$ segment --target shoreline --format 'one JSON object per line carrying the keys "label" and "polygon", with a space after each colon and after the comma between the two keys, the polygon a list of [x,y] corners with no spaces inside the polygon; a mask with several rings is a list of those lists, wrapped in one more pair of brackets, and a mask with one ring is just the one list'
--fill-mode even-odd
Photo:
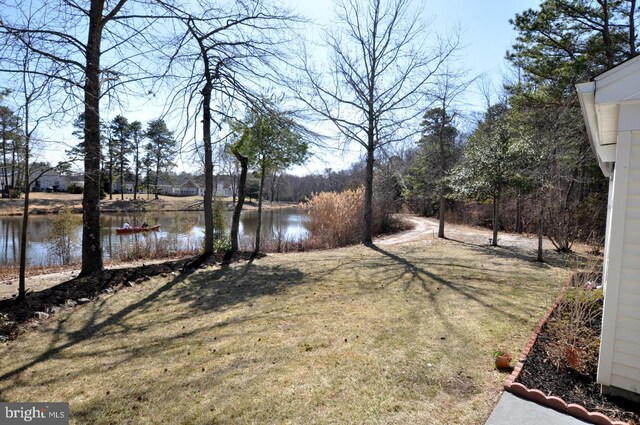
{"label": "shoreline", "polygon": [[[421,217],[413,215],[401,215],[410,225],[409,229],[395,233],[376,236],[375,243],[381,246],[416,243],[425,245],[440,244],[444,241],[434,236],[438,223],[436,219]],[[80,264],[73,264],[66,266],[56,266],[37,268],[27,268],[27,285],[33,293],[73,278],[80,272]],[[492,231],[488,229],[460,224],[448,223],[448,231],[450,238],[483,247]],[[518,249],[530,250],[533,257],[537,244],[536,235],[508,233],[503,232],[500,236],[504,245],[496,250],[502,249],[506,246]],[[152,259],[125,261],[105,261],[105,270],[123,269],[146,265],[152,265],[181,260],[193,256],[193,254],[185,254],[180,256]],[[12,294],[17,292],[17,268],[13,268],[11,273],[0,275],[0,300],[10,298]],[[551,243],[545,240],[544,244],[545,256],[553,258],[559,255],[555,252]],[[579,243],[574,246],[575,251],[572,255],[582,255],[591,249],[586,245]],[[266,255],[289,255],[293,253],[276,253],[270,252]],[[331,248],[324,250],[319,250],[329,252],[339,248]]]}
{"label": "shoreline", "polygon": [[[203,211],[203,198],[198,196],[176,197],[161,195],[159,199],[145,199],[140,197],[135,200],[131,199],[104,199],[100,201],[100,213],[139,213]],[[75,213],[82,213],[82,195],[76,195],[61,193],[55,194],[35,192],[30,200],[29,215],[38,215],[57,214],[61,208],[68,207]],[[17,199],[0,199],[0,217],[8,217],[23,216],[23,198]],[[264,201],[263,206],[264,210],[291,208],[299,208],[300,203],[288,202],[276,202]],[[257,210],[257,202],[245,202],[243,209],[248,211]],[[221,198],[226,203],[228,211],[233,211],[233,206],[231,198]]]}
{"label": "shoreline", "polygon": [[[79,274],[81,267],[80,263],[76,263],[65,266],[55,266],[32,268],[27,268],[26,272],[27,288],[27,293],[34,293],[39,292],[48,288],[73,279]],[[123,269],[154,265],[183,260],[194,256],[191,254],[177,256],[158,259],[148,259],[144,260],[140,259],[129,261],[106,261],[104,268],[106,270],[112,270]],[[9,299],[17,292],[19,277],[14,274],[9,275],[0,276],[0,300]]]}

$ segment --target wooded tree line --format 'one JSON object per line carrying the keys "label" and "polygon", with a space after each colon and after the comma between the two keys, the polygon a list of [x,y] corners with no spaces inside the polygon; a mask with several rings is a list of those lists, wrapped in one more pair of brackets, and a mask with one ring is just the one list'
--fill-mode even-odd
{"label": "wooded tree line", "polygon": [[[14,189],[19,187],[24,179],[24,168],[22,165],[24,161],[24,155],[23,140],[19,118],[9,106],[0,105],[0,135],[1,139],[0,152],[0,179],[2,183],[2,191],[4,196],[16,197],[20,192]],[[0,97],[8,93],[0,93]]]}
{"label": "wooded tree line", "polygon": [[[122,117],[108,124],[106,138],[100,117],[101,102],[116,102],[129,96],[149,98],[168,91],[167,109],[181,117],[178,139],[193,131],[194,151],[203,167],[205,183],[205,255],[213,252],[213,188],[215,151],[226,145],[224,162],[233,157],[239,174],[237,212],[242,206],[249,168],[258,169],[260,194],[269,186],[269,177],[306,158],[309,141],[317,139],[299,123],[308,117],[319,117],[334,124],[346,144],[359,144],[363,149],[362,183],[365,189],[362,242],[371,243],[371,220],[376,175],[408,199],[431,199],[441,219],[439,235],[444,238],[445,212],[453,197],[492,201],[493,244],[498,244],[502,204],[516,199],[516,228],[522,231],[523,216],[535,209],[538,233],[550,236],[559,249],[568,249],[589,216],[593,220],[590,237],[600,238],[606,186],[590,150],[573,85],[636,54],[637,42],[635,24],[638,12],[635,0],[545,0],[538,9],[521,12],[512,21],[518,39],[507,55],[515,73],[498,100],[490,102],[471,134],[463,134],[458,127],[459,99],[472,82],[452,69],[450,58],[459,46],[459,37],[433,37],[431,28],[423,22],[419,3],[408,0],[341,0],[336,3],[335,21],[324,37],[330,60],[318,64],[308,49],[299,55],[290,47],[301,37],[297,29],[304,19],[268,0],[195,1],[185,5],[165,0],[92,0],[85,6],[75,2],[4,1],[0,19],[0,68],[25,95],[20,111],[31,111],[32,120],[23,120],[23,134],[31,134],[38,119],[65,117],[82,110],[81,149],[84,165],[82,275],[102,269],[99,210],[103,164],[108,169],[109,179],[124,178],[127,155],[134,168],[145,159],[127,152],[145,133]],[[394,146],[419,138],[417,150],[394,164]],[[287,93],[285,101],[274,101],[276,93]],[[267,148],[282,143],[274,153]]]}
{"label": "wooded tree line", "polygon": [[[560,251],[568,251],[576,238],[593,241],[597,245],[603,243],[607,196],[607,182],[599,170],[588,140],[575,88],[576,83],[582,82],[637,54],[636,21],[639,13],[635,1],[619,1],[546,0],[538,8],[524,11],[511,20],[517,35],[516,42],[507,54],[514,73],[505,83],[499,101],[490,104],[472,132],[456,140],[455,126],[447,119],[458,111],[436,109],[426,112],[423,126],[425,133],[409,175],[407,191],[408,196],[438,199],[443,192],[451,199],[462,196],[493,202],[493,244],[497,245],[501,219],[500,208],[507,201],[515,201],[514,216],[501,218],[513,224],[511,229],[522,232],[525,224],[534,223],[540,239],[538,259],[542,260],[541,239],[545,234]],[[447,133],[446,150],[433,152],[444,145],[436,143],[443,131]],[[436,194],[434,184],[438,181],[445,182]],[[435,208],[444,216],[444,203]],[[441,171],[444,166],[447,171],[443,180]]]}
{"label": "wooded tree line", "polygon": [[[157,119],[149,121],[145,129],[139,120],[130,122],[124,115],[118,115],[109,121],[100,123],[101,130],[100,134],[102,150],[101,155],[101,188],[112,200],[115,186],[123,200],[125,182],[132,182],[133,199],[137,199],[138,193],[145,189],[145,193],[154,193],[157,200],[159,182],[162,176],[173,170],[176,165],[176,158],[179,148],[179,142],[175,137],[173,131],[169,130],[164,119]],[[74,122],[74,134],[80,141],[77,145],[67,151],[67,155],[72,158],[84,158],[84,130],[85,122],[84,117],[82,113]]]}
{"label": "wooded tree line", "polygon": [[[120,114],[108,122],[101,122],[101,189],[112,200],[115,188],[124,200],[125,182],[132,182],[133,200],[144,189],[146,193],[153,193],[158,197],[158,184],[161,177],[168,174],[174,167],[179,144],[163,119],[149,121],[145,129],[139,121],[129,122],[127,118]],[[24,134],[21,127],[19,116],[7,106],[1,106],[0,111],[0,128],[2,128],[2,179],[4,188],[11,188],[10,196],[16,197],[25,190],[26,181],[34,182],[44,172],[56,169],[60,173],[73,174],[73,164],[84,157],[84,116],[80,115],[73,123],[75,130],[72,134],[81,140],[77,145],[66,151],[68,161],[60,166],[53,165],[46,161],[37,161],[29,164],[30,175],[26,179],[24,174],[26,169],[25,158]],[[69,187],[70,191],[82,192],[82,186]]]}

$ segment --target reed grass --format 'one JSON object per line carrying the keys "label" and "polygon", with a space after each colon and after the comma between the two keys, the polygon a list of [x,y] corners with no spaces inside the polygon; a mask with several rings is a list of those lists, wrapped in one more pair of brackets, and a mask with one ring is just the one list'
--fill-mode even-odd
{"label": "reed grass", "polygon": [[[307,249],[327,249],[358,244],[362,238],[362,227],[364,212],[364,188],[360,188],[353,190],[347,190],[343,192],[326,192],[314,195],[307,206],[310,219],[307,225],[309,232],[309,239],[303,242]],[[389,204],[374,197],[372,225],[373,236],[402,229],[402,224],[393,214]]]}
{"label": "reed grass", "polygon": [[154,239],[147,237],[141,238],[134,238],[131,242],[123,243],[112,257],[113,260],[123,262],[145,259],[173,258],[198,254],[202,252],[202,245],[199,239],[189,239],[185,241],[181,241],[174,237],[169,237]]}

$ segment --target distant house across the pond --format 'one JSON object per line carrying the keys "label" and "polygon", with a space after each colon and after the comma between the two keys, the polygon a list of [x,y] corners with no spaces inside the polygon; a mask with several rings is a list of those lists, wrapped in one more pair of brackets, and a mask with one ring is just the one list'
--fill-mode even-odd
{"label": "distant house across the pond", "polygon": [[[203,179],[199,179],[191,176],[180,175],[170,179],[161,178],[158,183],[157,190],[159,194],[171,196],[204,196],[204,183]],[[232,191],[231,186],[227,184],[226,176],[216,176],[214,179],[214,196],[232,196]],[[123,185],[125,194],[133,194],[134,182],[130,181],[125,181]],[[120,182],[116,181],[114,185],[114,190],[120,193]],[[146,185],[139,184],[139,192],[146,192]],[[154,192],[154,187],[149,187],[150,192]]]}
{"label": "distant house across the pond", "polygon": [[35,191],[44,191],[67,192],[70,186],[84,187],[84,180],[83,175],[72,175],[62,174],[55,170],[50,170],[43,173],[33,180],[30,190]]}

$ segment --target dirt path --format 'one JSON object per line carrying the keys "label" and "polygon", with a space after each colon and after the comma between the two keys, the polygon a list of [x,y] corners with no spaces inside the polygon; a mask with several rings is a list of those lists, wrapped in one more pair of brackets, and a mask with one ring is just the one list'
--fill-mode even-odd
{"label": "dirt path", "polygon": [[[391,245],[416,242],[421,242],[429,244],[437,242],[438,220],[434,218],[429,218],[410,215],[403,215],[402,218],[410,223],[414,226],[411,230],[391,235],[379,237],[374,240],[375,243],[381,245]],[[446,223],[445,230],[445,239],[480,246],[491,246],[492,230],[483,228],[456,224]],[[517,234],[501,232],[498,235],[498,243],[501,248],[515,248],[521,250],[536,250],[538,241],[536,235],[526,234]],[[553,245],[545,238],[543,242],[543,250],[554,250]]]}
{"label": "dirt path", "polygon": [[438,221],[422,217],[413,216],[407,215],[403,215],[402,218],[414,227],[410,230],[391,235],[383,236],[375,239],[375,244],[388,245],[399,244],[412,242],[434,240],[435,238],[438,226]]}

